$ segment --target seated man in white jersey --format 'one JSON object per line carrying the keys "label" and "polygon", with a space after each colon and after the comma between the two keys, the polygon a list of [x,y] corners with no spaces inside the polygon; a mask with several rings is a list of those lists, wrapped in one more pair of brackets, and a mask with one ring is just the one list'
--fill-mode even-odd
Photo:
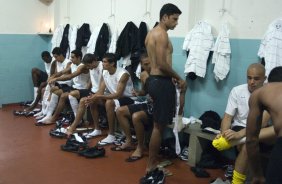
{"label": "seated man in white jersey", "polygon": [[[265,74],[265,70],[264,66],[258,63],[254,63],[249,66],[247,70],[247,84],[237,86],[232,89],[229,96],[227,105],[224,116],[221,123],[221,132],[216,138],[213,142],[214,147],[215,147],[219,150],[224,150],[223,146],[225,142],[229,143],[230,142],[241,139],[246,136],[246,125],[247,117],[249,112],[249,108],[248,103],[250,95],[257,89],[263,86],[263,84],[266,78]],[[239,152],[235,162],[235,167],[233,173],[232,183],[237,184],[243,184],[246,178],[247,166],[248,159],[246,149],[246,144],[236,146]],[[263,119],[264,125],[265,127],[269,119],[269,114],[265,112]],[[269,132],[267,128],[264,128]]]}
{"label": "seated man in white jersey", "polygon": [[[103,72],[101,81],[99,89],[96,94],[89,96],[85,101],[85,105],[91,105],[92,114],[96,119],[94,119],[95,130],[94,131],[99,132],[100,130],[97,119],[98,115],[98,104],[105,105],[109,127],[108,136],[102,140],[98,142],[98,145],[102,146],[113,143],[115,140],[114,132],[115,112],[116,108],[125,105],[129,105],[135,102],[130,97],[132,96],[133,84],[129,73],[125,69],[117,67],[117,59],[113,53],[106,53],[103,59]],[[106,87],[110,94],[105,94]],[[93,136],[95,134],[93,131]]]}
{"label": "seated man in white jersey", "polygon": [[[52,84],[58,81],[64,81],[71,80],[72,78],[73,83],[72,87],[63,89],[58,89],[52,92],[51,99],[52,101],[53,94],[54,94],[60,97],[56,110],[52,117],[47,116],[41,121],[41,125],[52,124],[57,120],[60,114],[63,110],[65,106],[66,100],[68,100],[68,95],[72,92],[70,91],[82,90],[87,89],[89,85],[89,79],[90,77],[88,68],[82,62],[81,64],[82,52],[79,50],[75,50],[71,52],[71,59],[72,63],[70,67],[63,70],[61,76],[56,77],[48,79],[48,84]],[[54,111],[53,109],[49,108],[48,107],[48,111]]]}
{"label": "seated man in white jersey", "polygon": [[[50,75],[51,66],[52,60],[52,58],[49,52],[48,51],[44,51],[41,53],[41,57],[44,62],[45,70],[46,71],[43,71],[37,68],[32,68],[31,74],[34,87],[34,98],[29,108],[25,109],[28,111],[33,110],[37,105],[41,98],[41,91],[47,84],[47,80]],[[54,72],[54,65],[53,67],[53,74]]]}
{"label": "seated man in white jersey", "polygon": [[[76,128],[77,126],[81,121],[86,110],[85,101],[86,101],[88,96],[94,95],[98,90],[100,85],[101,80],[103,71],[103,65],[94,54],[86,54],[84,57],[82,62],[86,65],[89,70],[91,82],[91,89],[89,90],[79,90],[79,95],[77,90],[70,93],[69,98],[71,106],[75,115],[75,118],[73,122],[68,129],[67,134],[68,136],[72,134]],[[88,134],[87,137],[88,138],[95,136],[101,135],[102,133],[99,127],[98,123],[93,124],[95,125],[94,131]],[[98,114],[94,115],[92,110],[91,112],[94,123],[99,121],[98,116]],[[78,94],[80,98],[79,105],[77,100],[73,100],[78,98]]]}
{"label": "seated man in white jersey", "polygon": [[71,61],[64,56],[62,50],[58,47],[57,47],[53,49],[52,53],[56,61],[56,70],[55,74],[54,74],[48,78],[48,84],[45,91],[43,98],[42,106],[43,112],[44,110],[43,116],[38,116],[35,118],[40,120],[34,125],[44,125],[47,123],[41,123],[44,122],[51,117],[57,105],[59,98],[59,96],[64,92],[71,90],[72,80],[59,81],[54,84],[50,84],[49,81],[55,78],[59,77],[63,75],[70,74],[71,72]]}

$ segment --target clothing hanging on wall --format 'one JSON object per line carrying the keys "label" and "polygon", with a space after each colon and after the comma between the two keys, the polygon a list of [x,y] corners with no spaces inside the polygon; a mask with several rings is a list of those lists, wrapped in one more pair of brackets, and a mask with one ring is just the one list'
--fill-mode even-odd
{"label": "clothing hanging on wall", "polygon": [[115,53],[116,51],[117,41],[119,36],[119,32],[117,28],[115,27],[111,28],[110,27],[111,37],[110,44],[108,52],[111,53]]}
{"label": "clothing hanging on wall", "polygon": [[71,25],[67,24],[64,29],[61,42],[60,45],[60,47],[64,56],[65,58],[68,51],[69,53],[69,32],[70,26]]}
{"label": "clothing hanging on wall", "polygon": [[267,30],[261,42],[260,47],[258,53],[259,58],[264,58],[265,62],[266,76],[268,76],[268,75],[273,68],[278,66],[282,66],[282,18],[279,18],[275,20],[269,25]]}
{"label": "clothing hanging on wall", "polygon": [[85,23],[78,29],[77,34],[76,45],[76,49],[81,50],[83,46],[87,46],[89,40],[91,35],[90,27],[89,24]]}
{"label": "clothing hanging on wall", "polygon": [[89,41],[87,45],[87,49],[86,53],[94,53],[97,39],[101,28],[102,26],[103,25],[98,25],[100,26],[95,27],[90,37]]}
{"label": "clothing hanging on wall", "polygon": [[69,39],[69,46],[71,53],[74,49],[75,51],[76,46],[75,44],[77,36],[77,31],[79,27],[78,25],[73,25],[75,26],[70,26]]}
{"label": "clothing hanging on wall", "polygon": [[99,34],[97,38],[95,49],[94,54],[95,52],[95,54],[99,59],[100,61],[108,49],[109,45],[110,38],[108,25],[105,23],[104,22],[99,32]]}
{"label": "clothing hanging on wall", "polygon": [[122,31],[119,37],[117,42],[116,55],[118,60],[122,57],[126,57],[132,53],[133,53],[136,51],[137,47],[137,39],[138,29],[136,25],[132,22],[128,22]]}
{"label": "clothing hanging on wall", "polygon": [[214,52],[213,53],[212,62],[214,65],[215,63],[213,73],[214,71],[216,81],[223,80],[227,75],[230,69],[230,62],[231,48],[229,39],[229,35],[230,33],[228,25],[226,23],[221,26],[221,29],[218,36],[214,46],[213,49]]}
{"label": "clothing hanging on wall", "polygon": [[138,49],[138,53],[137,57],[139,58],[136,58],[137,62],[132,62],[132,68],[135,73],[136,77],[140,79],[141,69],[140,58],[140,54],[141,56],[142,52],[146,51],[145,42],[146,37],[148,32],[148,27],[146,23],[145,22],[141,22],[138,29],[138,38],[137,45]]}
{"label": "clothing hanging on wall", "polygon": [[185,66],[184,74],[189,75],[189,73],[193,73],[197,76],[202,77],[204,78],[206,73],[207,61],[209,54],[214,44],[213,37],[211,31],[211,26],[207,23],[203,21],[199,21],[194,27],[186,36],[183,45],[183,50],[189,51],[189,53]]}
{"label": "clothing hanging on wall", "polygon": [[51,52],[55,47],[59,47],[63,36],[64,27],[63,25],[59,25],[55,30],[51,41],[52,47]]}

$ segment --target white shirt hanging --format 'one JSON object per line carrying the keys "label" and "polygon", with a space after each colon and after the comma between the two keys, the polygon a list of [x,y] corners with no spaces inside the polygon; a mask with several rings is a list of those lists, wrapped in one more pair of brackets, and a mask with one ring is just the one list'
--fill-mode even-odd
{"label": "white shirt hanging", "polygon": [[213,48],[214,52],[213,54],[212,63],[215,64],[214,69],[215,78],[218,83],[219,80],[223,80],[227,75],[230,69],[230,62],[231,48],[230,44],[229,37],[230,32],[227,24],[223,24],[220,31],[214,46]]}

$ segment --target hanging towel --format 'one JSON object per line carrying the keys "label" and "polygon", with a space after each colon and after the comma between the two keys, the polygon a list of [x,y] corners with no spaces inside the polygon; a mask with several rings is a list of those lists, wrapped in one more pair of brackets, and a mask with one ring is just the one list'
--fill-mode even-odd
{"label": "hanging towel", "polygon": [[207,23],[203,21],[199,21],[194,27],[186,36],[183,45],[183,49],[187,51],[189,51],[189,53],[185,66],[184,72],[187,76],[190,73],[194,73],[198,76],[204,78],[206,73],[207,61],[210,52],[213,47],[214,43],[213,38],[211,31],[211,26]]}
{"label": "hanging towel", "polygon": [[273,68],[278,66],[282,66],[282,18],[281,18],[274,20],[268,27],[268,29],[265,34],[263,39],[262,39],[258,53],[258,56],[265,59],[265,63],[266,75],[267,76]]}
{"label": "hanging towel", "polygon": [[230,45],[229,36],[230,33],[227,23],[223,24],[220,31],[214,46],[213,49],[214,53],[213,54],[212,63],[215,64],[213,73],[214,71],[216,81],[223,80],[227,75],[230,69],[230,61],[231,49]]}

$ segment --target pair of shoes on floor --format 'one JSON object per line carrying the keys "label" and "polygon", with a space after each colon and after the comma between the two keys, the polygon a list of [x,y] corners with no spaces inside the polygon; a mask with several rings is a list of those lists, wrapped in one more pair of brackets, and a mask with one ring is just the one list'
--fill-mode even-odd
{"label": "pair of shoes on floor", "polygon": [[102,147],[95,146],[95,147],[88,148],[81,150],[77,152],[80,156],[83,156],[87,158],[93,158],[104,157],[105,155],[105,149]]}
{"label": "pair of shoes on floor", "polygon": [[102,135],[102,131],[100,130],[96,130],[95,128],[92,132],[83,134],[87,139],[93,138],[98,136]]}
{"label": "pair of shoes on floor", "polygon": [[157,168],[152,171],[148,172],[145,176],[140,179],[140,184],[163,184],[165,181],[165,175],[164,171],[159,169],[160,168]]}
{"label": "pair of shoes on floor", "polygon": [[107,145],[112,144],[114,143],[116,139],[114,135],[110,135],[110,133],[108,136],[97,143],[98,146],[103,146]]}
{"label": "pair of shoes on floor", "polygon": [[65,145],[61,145],[61,149],[64,151],[73,152],[77,153],[79,150],[83,149],[88,148],[88,144],[86,138],[84,136],[80,136],[76,133],[72,135],[67,139],[67,140]]}
{"label": "pair of shoes on floor", "polygon": [[191,171],[195,174],[196,177],[202,178],[206,178],[210,177],[210,175],[207,171],[202,168],[198,167],[191,167]]}
{"label": "pair of shoes on floor", "polygon": [[66,129],[62,127],[55,127],[55,128],[50,130],[49,133],[49,134],[51,137],[62,138],[66,138],[67,136],[66,131],[67,133],[67,129]]}

